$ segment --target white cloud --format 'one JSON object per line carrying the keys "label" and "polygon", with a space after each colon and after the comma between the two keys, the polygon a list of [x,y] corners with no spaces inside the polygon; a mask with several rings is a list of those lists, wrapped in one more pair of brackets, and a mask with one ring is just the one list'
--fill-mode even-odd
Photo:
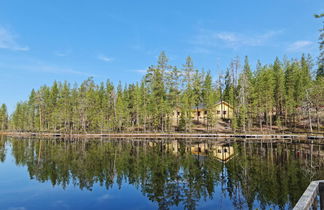
{"label": "white cloud", "polygon": [[61,200],[57,200],[59,201],[54,202],[54,204],[53,204],[56,210],[57,209],[70,209],[70,206],[68,204]]}
{"label": "white cloud", "polygon": [[212,50],[206,47],[197,46],[190,50],[191,53],[202,54],[211,54],[212,52]]}
{"label": "white cloud", "polygon": [[146,74],[147,72],[147,70],[145,69],[136,69],[138,70],[134,70],[132,71],[140,74]]}
{"label": "white cloud", "polygon": [[28,51],[29,49],[29,47],[27,46],[23,46],[19,45],[16,41],[16,38],[17,36],[13,34],[5,28],[1,26],[0,27],[0,48],[5,49],[7,49],[17,51]]}
{"label": "white cloud", "polygon": [[234,33],[222,32],[220,33],[216,33],[213,35],[214,37],[227,42],[237,42],[239,40],[238,35]]}
{"label": "white cloud", "polygon": [[261,46],[265,45],[274,37],[283,31],[268,31],[264,33],[254,34],[247,34],[232,32],[219,32],[203,29],[202,28],[190,43],[197,47],[201,50],[208,52],[208,49],[218,47],[223,47],[235,49],[242,47],[250,47]]}
{"label": "white cloud", "polygon": [[287,51],[292,52],[303,52],[312,48],[314,43],[310,41],[302,40],[294,42],[288,46]]}
{"label": "white cloud", "polygon": [[102,55],[98,55],[97,59],[98,57],[98,59],[103,61],[106,62],[111,62],[115,59],[107,56]]}
{"label": "white cloud", "polygon": [[26,208],[24,207],[11,207],[7,210],[26,210]]}
{"label": "white cloud", "polygon": [[112,199],[115,197],[109,194],[105,194],[97,198],[98,201],[103,201],[107,200]]}
{"label": "white cloud", "polygon": [[32,71],[36,71],[48,73],[63,74],[72,74],[81,75],[90,76],[89,74],[82,72],[74,70],[70,68],[61,67],[44,64],[35,64],[37,65],[23,66],[20,68]]}
{"label": "white cloud", "polygon": [[5,63],[7,64],[1,63],[0,64],[0,68],[3,68],[17,70],[35,72],[45,73],[60,74],[69,74],[87,76],[96,76],[85,72],[77,71],[71,68],[62,67],[45,63],[41,62],[27,62],[29,63],[21,64],[11,64]]}
{"label": "white cloud", "polygon": [[72,52],[69,50],[64,50],[60,51],[55,51],[54,53],[56,56],[63,57],[67,56]]}

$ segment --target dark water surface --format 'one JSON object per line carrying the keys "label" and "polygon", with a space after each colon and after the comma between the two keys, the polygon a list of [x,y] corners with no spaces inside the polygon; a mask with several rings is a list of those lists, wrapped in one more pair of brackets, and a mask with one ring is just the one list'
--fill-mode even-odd
{"label": "dark water surface", "polygon": [[324,147],[320,145],[264,142],[221,144],[211,140],[206,141],[182,140],[86,140],[71,141],[34,139],[19,139],[0,136],[0,209],[21,210],[40,209],[169,209],[288,209],[292,208],[312,180],[324,179]]}

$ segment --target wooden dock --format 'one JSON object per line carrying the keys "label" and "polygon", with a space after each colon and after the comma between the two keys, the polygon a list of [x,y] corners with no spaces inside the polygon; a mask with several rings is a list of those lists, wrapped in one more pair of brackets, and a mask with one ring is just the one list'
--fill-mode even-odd
{"label": "wooden dock", "polygon": [[92,134],[76,134],[54,133],[45,133],[15,132],[7,132],[1,134],[16,137],[30,137],[65,138],[89,138],[93,139],[104,138],[123,138],[136,139],[140,138],[147,139],[161,138],[182,139],[243,139],[247,139],[251,140],[256,139],[264,139],[297,140],[324,140],[324,134],[317,135],[301,134],[249,134],[217,133],[114,133]]}
{"label": "wooden dock", "polygon": [[324,209],[324,180],[318,180],[316,181],[312,181],[301,197],[297,203],[294,208],[294,210],[301,210],[318,209],[319,206],[321,208],[319,209]]}

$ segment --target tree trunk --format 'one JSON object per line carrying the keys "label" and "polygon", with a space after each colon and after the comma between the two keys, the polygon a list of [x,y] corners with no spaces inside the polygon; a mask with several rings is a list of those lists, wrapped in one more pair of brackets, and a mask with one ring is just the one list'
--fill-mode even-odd
{"label": "tree trunk", "polygon": [[269,116],[270,130],[272,130],[272,109]]}
{"label": "tree trunk", "polygon": [[319,109],[317,106],[316,110],[317,124],[317,132],[321,131],[320,130],[320,120],[319,113]]}
{"label": "tree trunk", "polygon": [[310,108],[308,105],[308,111],[309,125],[310,130],[311,134],[313,131],[312,126],[312,122],[310,110]]}
{"label": "tree trunk", "polygon": [[263,114],[259,115],[259,124],[261,131],[263,130],[262,125],[262,116],[261,118],[262,115]]}

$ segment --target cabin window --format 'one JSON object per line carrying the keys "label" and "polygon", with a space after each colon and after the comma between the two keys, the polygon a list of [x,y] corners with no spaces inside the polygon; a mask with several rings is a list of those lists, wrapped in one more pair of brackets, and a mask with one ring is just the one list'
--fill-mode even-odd
{"label": "cabin window", "polygon": [[178,117],[180,114],[180,112],[177,112]]}
{"label": "cabin window", "polygon": [[220,114],[220,110],[217,110],[217,114]]}
{"label": "cabin window", "polygon": [[226,115],[226,111],[223,111],[223,114]]}
{"label": "cabin window", "polygon": [[207,111],[204,111],[204,114],[207,115]]}
{"label": "cabin window", "polygon": [[200,115],[200,111],[197,112],[198,118]]}
{"label": "cabin window", "polygon": [[218,149],[218,153],[222,153],[221,149]]}
{"label": "cabin window", "polygon": [[227,151],[227,149],[224,149],[224,153],[228,152]]}

